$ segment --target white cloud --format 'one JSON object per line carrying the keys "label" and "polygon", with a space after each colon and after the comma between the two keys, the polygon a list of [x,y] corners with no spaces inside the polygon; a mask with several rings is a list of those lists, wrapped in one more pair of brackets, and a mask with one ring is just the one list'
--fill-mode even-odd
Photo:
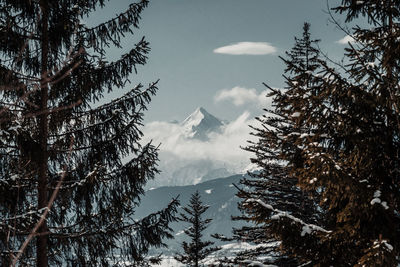
{"label": "white cloud", "polygon": [[146,124],[143,130],[145,142],[152,140],[155,145],[161,143],[159,155],[160,160],[159,167],[162,173],[153,186],[177,184],[191,184],[196,176],[201,176],[214,169],[224,168],[232,173],[237,173],[244,170],[250,163],[249,158],[253,155],[241,148],[247,145],[247,140],[254,140],[254,137],[250,135],[251,129],[248,125],[259,126],[259,122],[254,119],[248,111],[244,111],[238,118],[224,126],[220,133],[211,133],[209,141],[203,141],[187,138],[182,134],[182,128],[179,124],[157,121]]}
{"label": "white cloud", "polygon": [[355,42],[355,39],[349,35],[347,35],[341,39],[335,42],[337,43],[345,45],[349,43],[349,42],[351,43]]}
{"label": "white cloud", "polygon": [[221,47],[214,49],[214,53],[224,54],[235,55],[263,55],[272,54],[276,52],[277,52],[277,48],[266,42],[239,42],[237,43]]}
{"label": "white cloud", "polygon": [[258,93],[256,89],[252,88],[246,88],[237,86],[231,89],[226,89],[218,91],[214,98],[214,102],[227,101],[232,101],[234,105],[238,106],[249,105],[247,104],[254,105],[254,104],[258,107],[264,108],[269,107],[271,103],[271,99],[266,97],[268,92],[269,91],[265,90],[260,93]]}
{"label": "white cloud", "polygon": [[238,146],[245,145],[250,136],[249,134],[251,129],[247,126],[250,124],[255,123],[254,119],[250,118],[250,113],[246,111],[235,120],[226,125],[221,133],[212,133],[210,140],[206,142],[195,139],[186,138],[179,124],[157,121],[146,124],[143,131],[146,139],[150,139],[157,143],[161,143],[161,150],[170,152],[179,157],[196,160],[201,159],[212,159],[224,161],[229,161],[235,159],[243,159],[244,151]]}

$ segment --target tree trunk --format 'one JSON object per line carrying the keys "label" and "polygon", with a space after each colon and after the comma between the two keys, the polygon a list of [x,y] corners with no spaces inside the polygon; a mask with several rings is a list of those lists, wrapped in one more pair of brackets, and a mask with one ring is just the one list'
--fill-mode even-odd
{"label": "tree trunk", "polygon": [[[47,142],[48,132],[48,115],[47,111],[48,93],[48,84],[47,80],[48,74],[48,37],[48,8],[46,0],[41,0],[40,4],[42,20],[41,37],[41,73],[40,94],[41,98],[40,103],[40,110],[42,113],[39,117],[40,158],[38,160],[38,209],[45,208],[47,205],[48,197],[47,186],[48,178],[47,180],[48,164]],[[47,231],[47,224],[45,219],[43,223],[38,230],[37,245],[36,243],[37,263],[36,261],[38,267],[47,267],[48,265],[47,246],[48,248],[47,240],[49,236],[40,234]]]}

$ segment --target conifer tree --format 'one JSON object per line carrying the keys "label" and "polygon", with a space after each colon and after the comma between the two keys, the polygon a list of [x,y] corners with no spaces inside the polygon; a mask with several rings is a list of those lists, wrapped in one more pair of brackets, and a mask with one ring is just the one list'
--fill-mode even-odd
{"label": "conifer tree", "polygon": [[120,97],[102,105],[98,103],[107,93],[124,88],[129,85],[132,72],[136,72],[137,67],[145,64],[150,45],[143,37],[115,62],[107,62],[106,51],[109,47],[121,47],[120,39],[138,27],[141,12],[148,4],[147,0],[132,3],[126,11],[94,27],[89,27],[82,22],[97,8],[104,8],[105,0],[83,0],[38,1],[2,0],[0,4],[0,84],[1,88],[0,117],[0,266],[7,266],[16,263],[22,266],[101,266],[120,265],[130,263],[134,266],[146,266],[145,256],[150,246],[162,246],[162,238],[171,236],[168,225],[174,218],[177,202],[173,201],[163,210],[154,213],[138,221],[133,218],[134,211],[139,202],[145,183],[157,173],[157,149],[150,143],[144,145],[140,143],[143,112],[157,89],[157,82],[146,87],[138,83]]}
{"label": "conifer tree", "polygon": [[191,239],[189,243],[187,242],[182,242],[183,253],[175,256],[176,260],[189,266],[199,267],[204,259],[212,253],[221,249],[218,247],[210,247],[215,243],[211,241],[202,241],[203,231],[207,228],[208,224],[213,220],[211,219],[203,219],[202,217],[203,213],[205,213],[209,207],[203,204],[201,200],[200,195],[198,191],[191,195],[190,203],[187,207],[183,207],[184,213],[180,213],[180,217],[179,220],[189,223],[190,227],[184,230],[184,233]]}
{"label": "conifer tree", "polygon": [[[260,222],[271,221],[270,230],[281,242],[281,248],[284,253],[294,257],[305,266],[397,266],[400,242],[399,200],[400,129],[399,118],[400,91],[399,84],[400,80],[399,69],[400,64],[399,41],[400,3],[394,0],[376,1],[365,1],[343,0],[341,5],[333,10],[346,16],[347,23],[361,16],[370,24],[368,28],[354,27],[352,34],[356,42],[348,45],[345,53],[347,65],[336,69],[323,60],[318,59],[318,69],[308,72],[289,58],[285,62],[288,67],[299,71],[300,75],[309,76],[310,80],[298,98],[289,99],[280,97],[281,93],[277,91],[273,93],[275,105],[285,111],[283,123],[296,125],[309,131],[305,136],[296,132],[277,133],[277,144],[269,141],[263,144],[266,151],[278,151],[274,160],[281,160],[291,175],[296,178],[303,192],[308,192],[319,201],[319,212],[316,223],[286,211],[277,207],[266,199],[246,197],[245,202],[248,212],[254,212]],[[295,89],[298,85],[289,76],[287,80],[288,91]],[[287,145],[287,143],[296,143],[296,148]]]}
{"label": "conifer tree", "polygon": [[[273,231],[273,221],[275,217],[269,218],[271,211],[259,206],[257,201],[249,201],[249,199],[262,201],[271,205],[276,209],[285,211],[292,215],[312,223],[316,222],[319,218],[317,210],[317,204],[309,196],[307,192],[302,192],[298,186],[297,178],[291,174],[289,167],[285,165],[284,160],[281,155],[283,150],[290,154],[292,164],[303,165],[300,148],[297,147],[296,138],[306,138],[310,133],[311,129],[303,122],[297,120],[296,116],[289,116],[293,113],[296,114],[298,108],[305,107],[307,100],[302,98],[312,83],[311,73],[319,67],[318,60],[319,52],[316,46],[319,40],[312,40],[310,33],[310,23],[304,23],[302,38],[295,38],[295,44],[292,50],[286,53],[288,59],[283,59],[287,66],[285,72],[289,75],[288,79],[290,86],[284,91],[273,89],[269,96],[273,98],[274,110],[264,110],[269,114],[257,118],[262,127],[252,127],[254,136],[258,138],[258,142],[250,142],[245,149],[255,155],[250,161],[257,165],[261,171],[254,173],[250,173],[241,180],[242,189],[238,191],[238,196],[244,200],[238,205],[243,215],[233,219],[237,220],[244,220],[254,225],[247,225],[239,229],[234,229],[234,239],[255,244],[257,248],[239,252],[232,263],[239,264],[251,263],[257,260],[269,264],[273,263],[283,265],[295,264],[297,260],[294,256],[281,251],[278,244],[282,240]],[[287,102],[296,103],[297,107],[288,108]]]}

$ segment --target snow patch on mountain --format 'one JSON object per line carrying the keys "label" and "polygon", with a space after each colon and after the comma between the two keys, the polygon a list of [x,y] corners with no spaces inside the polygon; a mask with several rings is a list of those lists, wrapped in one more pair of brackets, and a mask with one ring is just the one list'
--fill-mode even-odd
{"label": "snow patch on mountain", "polygon": [[211,194],[212,193],[213,189],[208,189],[204,191],[206,192],[204,193]]}
{"label": "snow patch on mountain", "polygon": [[228,206],[228,202],[227,202],[223,204],[219,210],[219,211],[224,209]]}

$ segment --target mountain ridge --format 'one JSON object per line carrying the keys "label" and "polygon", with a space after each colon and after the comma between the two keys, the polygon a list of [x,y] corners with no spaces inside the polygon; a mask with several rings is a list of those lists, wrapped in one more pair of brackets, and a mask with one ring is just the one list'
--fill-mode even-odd
{"label": "mountain ridge", "polygon": [[[203,218],[212,218],[213,220],[209,226],[204,232],[204,240],[210,240],[215,241],[217,245],[222,245],[223,243],[210,237],[212,233],[219,233],[227,236],[231,236],[232,227],[239,227],[243,225],[243,222],[232,221],[230,216],[241,215],[237,207],[239,199],[236,195],[237,191],[233,184],[238,184],[244,175],[238,174],[206,181],[195,185],[175,186],[165,186],[148,190],[142,198],[140,204],[136,210],[136,217],[141,218],[149,214],[155,210],[162,209],[173,198],[179,196],[181,206],[177,212],[182,212],[181,207],[186,206],[189,202],[190,197],[196,190],[200,193],[203,204],[208,205],[209,209],[204,213]],[[163,252],[164,255],[172,255],[181,250],[180,243],[183,241],[187,241],[187,237],[182,232],[188,225],[183,222],[175,222],[170,226],[174,231],[174,235],[175,239],[171,240],[165,240],[167,247],[166,249],[158,249],[157,252]]]}

